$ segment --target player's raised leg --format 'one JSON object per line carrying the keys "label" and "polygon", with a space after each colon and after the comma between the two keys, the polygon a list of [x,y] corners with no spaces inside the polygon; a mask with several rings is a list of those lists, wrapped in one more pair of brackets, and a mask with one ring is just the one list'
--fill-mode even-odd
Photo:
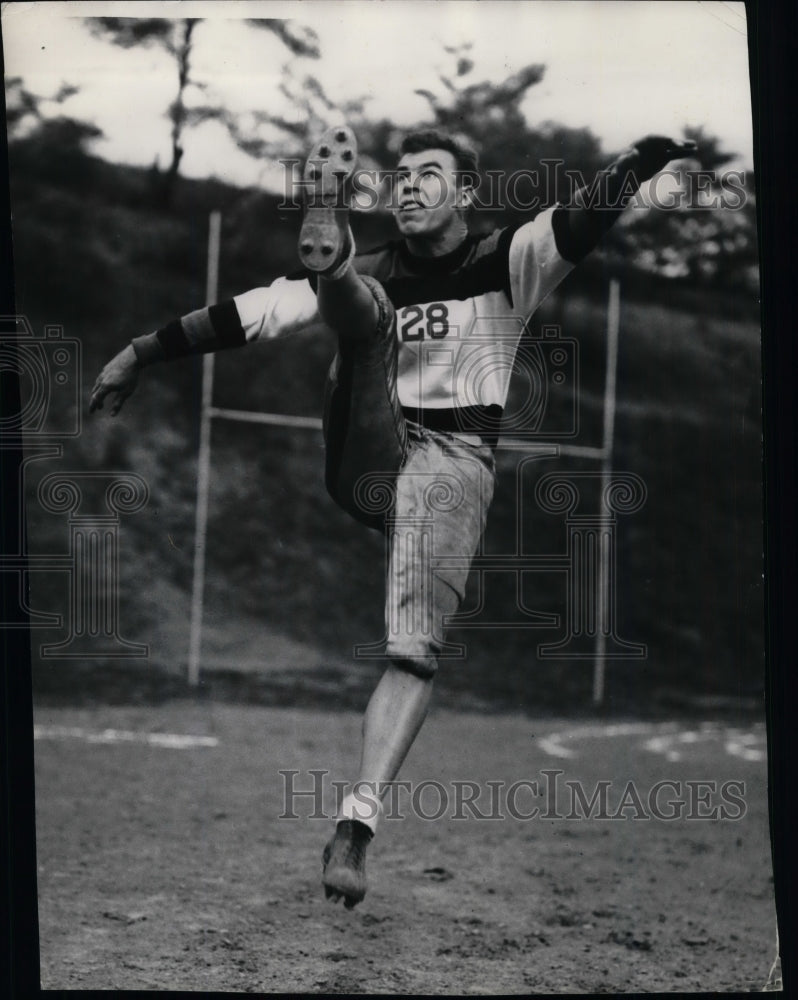
{"label": "player's raised leg", "polygon": [[[357,489],[373,476],[388,490],[405,459],[408,435],[396,392],[397,348],[394,309],[378,282],[358,274],[350,265],[355,245],[348,221],[348,187],[354,167],[355,137],[344,127],[327,131],[310,153],[305,170],[306,209],[299,241],[299,254],[305,266],[319,274],[317,295],[320,314],[338,335],[339,351],[328,382],[325,415],[327,454],[327,485],[337,502],[365,525],[382,528],[382,515],[370,511]],[[360,776],[382,788],[394,779],[426,715],[432,684],[431,676],[422,677],[391,664],[371,698],[364,718]],[[366,888],[365,865],[366,847],[374,833],[379,800],[374,801],[374,818],[362,820],[352,814],[351,802],[345,801],[335,834],[323,852],[324,881],[326,896],[351,907],[364,898]]]}
{"label": "player's raised leg", "polygon": [[366,340],[373,335],[378,319],[378,308],[370,291],[349,265],[355,252],[355,245],[349,222],[349,206],[351,195],[351,180],[357,164],[357,142],[353,132],[345,125],[327,130],[310,151],[303,173],[304,211],[299,240],[299,256],[305,267],[319,275],[317,298],[321,316],[339,335],[349,340]]}
{"label": "player's raised leg", "polygon": [[371,527],[381,528],[383,517],[368,506],[368,489],[391,489],[394,477],[404,461],[407,448],[406,427],[396,388],[398,358],[394,308],[379,282],[368,276],[360,276],[351,264],[355,250],[348,215],[351,180],[356,164],[356,139],[349,128],[342,126],[328,130],[311,150],[304,172],[305,211],[299,241],[299,255],[306,267],[317,274],[317,301],[320,315],[338,336],[338,351],[326,385],[324,415],[327,488],[337,503],[354,517]]}

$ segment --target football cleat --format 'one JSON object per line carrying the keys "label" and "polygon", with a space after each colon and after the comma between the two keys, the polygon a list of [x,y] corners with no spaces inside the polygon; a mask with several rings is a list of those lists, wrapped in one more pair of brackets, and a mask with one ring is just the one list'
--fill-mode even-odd
{"label": "football cleat", "polygon": [[340,820],[337,825],[335,834],[323,849],[323,883],[326,898],[338,902],[343,896],[345,908],[351,908],[364,899],[366,891],[366,874],[365,869],[366,849],[373,836],[372,831],[364,824],[355,820]]}
{"label": "football cleat", "polygon": [[351,258],[354,252],[354,242],[349,225],[349,201],[351,193],[351,179],[357,162],[357,143],[354,133],[346,126],[339,126],[326,131],[312,149],[307,159],[303,174],[304,216],[299,239],[299,257],[305,267],[323,276],[330,276]]}

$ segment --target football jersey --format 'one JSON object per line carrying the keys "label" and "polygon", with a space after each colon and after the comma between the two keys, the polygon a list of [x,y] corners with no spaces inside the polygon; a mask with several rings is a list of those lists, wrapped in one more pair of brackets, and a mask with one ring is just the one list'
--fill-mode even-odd
{"label": "football jersey", "polygon": [[[516,352],[527,321],[543,300],[575,265],[559,255],[552,227],[553,206],[529,222],[468,237],[444,257],[418,257],[399,239],[354,256],[353,265],[358,272],[378,278],[396,310],[396,335],[398,339],[398,397],[408,417],[433,427],[462,430],[495,427],[506,401]],[[315,291],[317,276],[308,271],[301,271],[239,295],[226,302],[188,314],[156,333],[165,357],[219,349],[282,336],[320,322]]]}

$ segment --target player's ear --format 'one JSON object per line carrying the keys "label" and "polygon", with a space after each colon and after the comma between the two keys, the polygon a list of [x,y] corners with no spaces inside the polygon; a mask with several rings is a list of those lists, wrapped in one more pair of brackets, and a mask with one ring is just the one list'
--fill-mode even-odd
{"label": "player's ear", "polygon": [[458,192],[457,204],[459,209],[465,212],[474,206],[476,198],[476,190],[480,180],[479,174],[475,171],[470,169],[459,171],[457,176]]}
{"label": "player's ear", "polygon": [[473,186],[467,183],[461,184],[458,194],[458,207],[465,211],[472,207],[473,203],[474,203],[475,191]]}

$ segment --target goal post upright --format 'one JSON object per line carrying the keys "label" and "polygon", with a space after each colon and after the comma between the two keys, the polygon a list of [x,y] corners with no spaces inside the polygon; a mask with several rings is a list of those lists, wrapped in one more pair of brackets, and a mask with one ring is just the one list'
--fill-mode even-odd
{"label": "goal post upright", "polygon": [[[205,562],[210,480],[212,418],[321,431],[321,419],[305,417],[294,417],[280,414],[232,410],[213,407],[214,356],[212,352],[203,356],[200,431],[198,458],[194,556],[187,681],[193,688],[199,684],[204,600]],[[602,441],[601,448],[558,445],[559,453],[601,460],[601,496],[605,494],[611,482],[615,417],[620,303],[620,282],[614,278],[609,282],[607,317],[606,362]],[[597,596],[597,625],[594,648],[592,698],[596,706],[604,700],[606,635],[604,630],[610,599],[611,553],[605,544],[599,548],[599,592]],[[206,305],[214,305],[217,299],[220,250],[221,213],[213,210],[209,220],[206,295]],[[509,450],[525,450],[524,442],[508,439],[498,445]]]}
{"label": "goal post upright", "polygon": [[[609,285],[607,320],[606,364],[603,421],[603,434],[601,468],[601,503],[610,484],[612,472],[616,395],[620,305],[620,287],[618,279],[612,278]],[[593,678],[593,703],[598,706],[604,700],[606,639],[605,624],[609,618],[608,611],[609,601],[613,598],[610,592],[611,554],[606,544],[602,544],[599,553],[600,563],[597,626],[595,644]]]}
{"label": "goal post upright", "polygon": [[[211,352],[203,356],[200,426],[197,478],[197,497],[195,527],[193,577],[188,662],[188,683],[194,688],[199,682],[202,626],[204,601],[205,557],[207,534],[208,504],[210,483],[211,427],[215,354]],[[206,306],[213,305],[217,302],[220,249],[221,213],[217,210],[210,212],[209,225],[206,284]]]}

